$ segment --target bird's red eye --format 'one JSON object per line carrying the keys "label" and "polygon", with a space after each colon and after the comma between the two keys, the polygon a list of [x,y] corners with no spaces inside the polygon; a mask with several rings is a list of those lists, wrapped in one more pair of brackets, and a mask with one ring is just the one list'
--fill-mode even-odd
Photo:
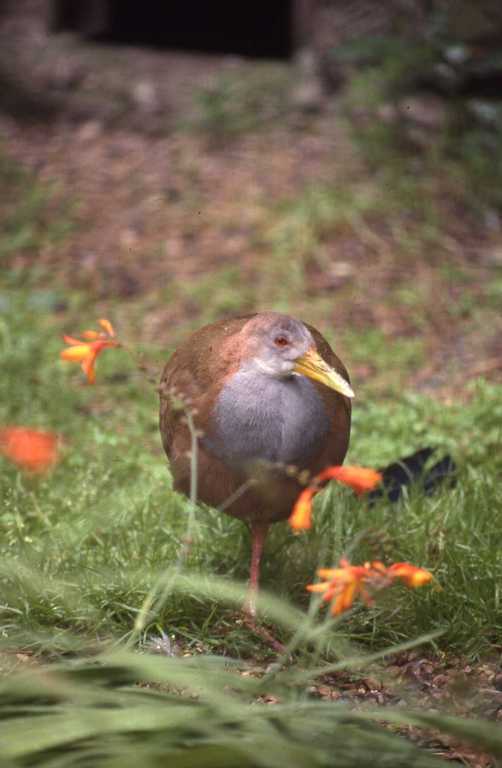
{"label": "bird's red eye", "polygon": [[277,336],[274,341],[275,345],[279,347],[284,347],[289,344],[289,343],[288,339],[284,336]]}

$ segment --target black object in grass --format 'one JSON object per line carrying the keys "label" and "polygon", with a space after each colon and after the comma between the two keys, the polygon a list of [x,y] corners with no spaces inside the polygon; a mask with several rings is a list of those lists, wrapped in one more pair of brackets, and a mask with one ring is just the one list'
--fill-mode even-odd
{"label": "black object in grass", "polygon": [[381,486],[367,495],[370,503],[383,496],[392,502],[397,502],[402,495],[404,487],[417,483],[422,487],[425,494],[430,496],[440,485],[447,484],[451,487],[455,484],[457,467],[452,457],[448,454],[427,470],[425,468],[428,461],[435,452],[435,448],[425,447],[379,470],[382,474],[383,478]]}

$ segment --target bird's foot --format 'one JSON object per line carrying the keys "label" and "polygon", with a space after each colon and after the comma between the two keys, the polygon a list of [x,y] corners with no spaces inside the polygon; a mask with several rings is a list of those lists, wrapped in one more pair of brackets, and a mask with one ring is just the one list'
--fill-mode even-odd
{"label": "bird's foot", "polygon": [[262,640],[268,645],[277,653],[282,655],[286,653],[286,647],[279,641],[275,637],[267,628],[256,619],[256,610],[253,614],[248,610],[248,606],[246,604],[243,617],[243,624],[254,634]]}

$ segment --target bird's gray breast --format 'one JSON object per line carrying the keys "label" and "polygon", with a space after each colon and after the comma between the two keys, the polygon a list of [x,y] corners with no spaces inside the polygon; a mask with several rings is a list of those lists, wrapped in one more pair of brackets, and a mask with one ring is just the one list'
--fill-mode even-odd
{"label": "bird's gray breast", "polygon": [[252,371],[242,371],[234,375],[226,384],[221,391],[212,414],[212,430],[204,441],[206,447],[228,463],[237,464],[258,459],[301,466],[320,450],[328,433],[329,423],[323,401],[312,382],[305,377],[295,375],[280,379]]}

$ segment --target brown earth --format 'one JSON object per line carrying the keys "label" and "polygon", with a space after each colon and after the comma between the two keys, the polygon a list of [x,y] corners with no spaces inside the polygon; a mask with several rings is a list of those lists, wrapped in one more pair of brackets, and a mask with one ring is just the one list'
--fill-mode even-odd
{"label": "brown earth", "polygon": [[[225,130],[226,123],[213,125],[196,98],[217,88],[228,74],[241,84],[255,77],[263,84],[273,70],[275,94],[282,88],[291,95],[292,76],[289,64],[258,65],[231,57],[211,57],[90,44],[67,35],[47,37],[38,1],[25,2],[2,21],[0,68],[9,57],[9,71],[56,110],[50,118],[34,121],[2,116],[0,126],[5,152],[45,181],[56,182],[55,206],[69,199],[77,201],[71,212],[77,228],[65,244],[15,256],[13,265],[48,265],[52,276],[70,288],[88,289],[100,301],[143,302],[142,338],[159,340],[169,327],[175,341],[194,325],[218,315],[256,308],[285,307],[328,328],[378,329],[389,341],[419,339],[424,346],[424,364],[407,375],[405,383],[444,394],[459,393],[469,378],[481,375],[502,378],[502,322],[489,299],[491,280],[498,275],[502,242],[499,225],[481,226],[447,197],[448,185],[437,194],[438,179],[430,179],[431,196],[442,221],[440,236],[430,249],[420,244],[403,254],[402,238],[416,238],[414,211],[378,210],[379,199],[385,193],[378,173],[370,173],[352,144],[338,104],[327,100],[317,114],[307,116],[294,109],[286,97],[283,115],[271,109],[267,100],[258,103],[258,126],[250,132],[237,125],[237,135],[218,137],[217,129]],[[284,254],[280,249],[281,232],[289,226],[281,205],[324,185],[374,199],[374,211],[352,211],[310,244],[310,221],[294,223],[298,236]],[[360,381],[374,376],[372,363],[357,361],[351,366]],[[223,298],[208,312],[213,292],[219,296],[219,275],[224,282]],[[400,295],[408,289],[420,297],[417,301]],[[294,284],[284,300],[283,281]],[[341,338],[342,353],[351,360]]]}

